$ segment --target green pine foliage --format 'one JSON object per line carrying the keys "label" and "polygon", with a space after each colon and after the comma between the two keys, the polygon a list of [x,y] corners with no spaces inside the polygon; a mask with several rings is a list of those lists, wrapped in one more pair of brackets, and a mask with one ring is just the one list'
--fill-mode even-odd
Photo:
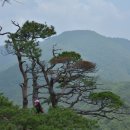
{"label": "green pine foliage", "polygon": [[0,95],[0,130],[92,130],[98,126],[96,121],[88,119],[82,116],[76,114],[76,113],[69,109],[61,108],[50,108],[48,111],[48,113],[40,114],[36,114],[34,110],[32,109],[22,109],[15,105],[2,95]]}
{"label": "green pine foliage", "polygon": [[119,98],[121,97],[117,95],[112,92],[108,91],[104,91],[106,92],[92,93],[89,97],[94,101],[99,102],[103,102],[104,104],[105,105],[110,108],[117,108],[117,109],[121,107],[122,105],[123,107],[123,101]]}
{"label": "green pine foliage", "polygon": [[68,52],[70,51],[63,51],[63,52],[58,54],[58,55],[53,57],[50,61],[51,64],[64,63],[70,62],[71,61],[75,62],[76,61],[80,61],[81,59],[81,55],[80,54],[73,51]]}

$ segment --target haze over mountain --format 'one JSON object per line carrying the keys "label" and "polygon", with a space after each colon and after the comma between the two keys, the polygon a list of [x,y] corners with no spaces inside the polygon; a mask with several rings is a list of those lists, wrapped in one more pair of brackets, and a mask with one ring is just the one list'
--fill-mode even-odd
{"label": "haze over mountain", "polygon": [[7,53],[4,47],[5,46],[0,46],[0,72],[5,70],[17,63],[16,58],[15,56],[9,55]]}
{"label": "haze over mountain", "polygon": [[[97,68],[98,72],[97,72],[99,76],[102,81],[111,82],[123,82],[127,81],[127,83],[130,79],[130,41],[126,39],[118,38],[112,38],[103,36],[93,31],[85,30],[77,30],[73,31],[68,31],[56,36],[49,38],[43,42],[40,43],[40,46],[43,50],[43,58],[46,59],[50,59],[52,50],[52,46],[57,43],[57,48],[63,49],[64,51],[67,50],[75,51],[80,53],[84,59],[91,61],[97,64]],[[15,93],[20,90],[19,88],[19,84],[21,81],[20,74],[17,65],[15,64],[16,62],[15,57],[10,55],[11,56],[0,56],[0,63],[1,67],[0,71],[0,91],[2,91],[8,96],[12,98],[16,97]],[[19,94],[16,95],[19,96]]]}
{"label": "haze over mountain", "polygon": [[[130,77],[130,50],[130,41],[126,39],[118,38],[111,38],[103,36],[93,31],[82,30],[79,30],[75,31],[71,31],[65,32],[57,36],[50,38],[43,43],[42,43],[41,47],[43,48],[43,53],[46,54],[50,53],[52,48],[52,44],[57,44],[58,46],[56,47],[66,50],[73,50],[78,52],[82,55],[84,59],[89,60],[97,64],[97,67],[99,75],[102,79],[111,81],[115,82],[120,81],[129,81]],[[45,48],[49,48],[49,52],[47,49]]]}

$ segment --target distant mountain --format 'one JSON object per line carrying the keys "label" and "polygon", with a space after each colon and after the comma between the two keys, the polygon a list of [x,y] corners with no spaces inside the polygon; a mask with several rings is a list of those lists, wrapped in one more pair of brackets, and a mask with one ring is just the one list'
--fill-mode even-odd
{"label": "distant mountain", "polygon": [[[112,82],[123,82],[127,81],[127,83],[130,79],[130,41],[126,39],[118,38],[112,38],[103,36],[93,31],[85,30],[78,30],[74,31],[68,31],[56,36],[47,39],[43,42],[40,43],[40,47],[42,48],[43,52],[43,58],[46,59],[50,59],[52,50],[52,46],[57,43],[57,48],[59,48],[65,50],[70,50],[75,51],[80,53],[84,59],[91,61],[97,64],[98,75],[99,75],[101,80],[107,82],[107,83]],[[0,67],[1,65],[0,74],[0,91],[2,91],[6,93],[6,95],[12,98],[15,97],[16,92],[13,90],[19,90],[18,86],[21,81],[20,74],[18,70],[18,66],[14,64],[17,62],[14,56],[0,56]]]}
{"label": "distant mountain", "polygon": [[111,38],[103,36],[93,31],[79,30],[77,31],[68,31],[61,34],[57,36],[50,38],[41,44],[41,48],[43,48],[43,53],[47,55],[50,53],[51,53],[52,44],[57,44],[59,48],[61,48],[65,50],[73,50],[78,52],[85,58],[83,59],[89,60],[96,63],[97,64],[97,68],[99,71],[99,75],[101,78],[102,79],[109,81],[117,82],[120,81],[129,81],[130,79],[130,41],[126,39],[116,38]]}
{"label": "distant mountain", "polygon": [[0,46],[0,72],[5,70],[17,63],[16,61],[16,57],[11,55],[8,55],[4,47],[5,46]]}

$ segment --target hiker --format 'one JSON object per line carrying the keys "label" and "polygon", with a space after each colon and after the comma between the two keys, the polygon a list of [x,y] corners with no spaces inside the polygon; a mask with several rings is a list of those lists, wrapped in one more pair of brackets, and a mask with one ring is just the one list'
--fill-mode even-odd
{"label": "hiker", "polygon": [[34,102],[34,105],[36,109],[37,113],[44,113],[44,112],[39,100],[37,98]]}

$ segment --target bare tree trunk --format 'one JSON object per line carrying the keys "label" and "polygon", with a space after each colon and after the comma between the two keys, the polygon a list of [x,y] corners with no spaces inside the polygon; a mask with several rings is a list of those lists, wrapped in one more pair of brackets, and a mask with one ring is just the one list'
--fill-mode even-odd
{"label": "bare tree trunk", "polygon": [[23,106],[23,108],[27,108],[28,106],[28,92],[27,94],[28,90],[28,81],[27,72],[28,71],[24,70],[23,63],[25,62],[22,61],[22,57],[20,53],[18,53],[17,56],[18,61],[19,65],[19,68],[21,72],[23,78],[23,82],[21,86],[22,90]]}
{"label": "bare tree trunk", "polygon": [[27,91],[27,87],[24,87],[27,85],[23,84],[21,86],[22,90],[22,94],[23,102],[23,108],[27,108],[28,106],[28,102]]}
{"label": "bare tree trunk", "polygon": [[50,83],[49,92],[52,106],[53,107],[55,108],[56,107],[58,102],[57,97],[57,96],[54,91],[53,84],[53,78],[51,78]]}
{"label": "bare tree trunk", "polygon": [[39,91],[37,79],[38,79],[37,73],[35,69],[36,68],[36,64],[34,60],[32,62],[32,71],[31,74],[32,72],[33,85],[32,83],[33,88],[32,101],[33,106],[34,106],[34,102],[37,98],[38,100],[38,89]]}
{"label": "bare tree trunk", "polygon": [[54,87],[53,89],[54,85],[53,87],[54,83],[53,82],[53,78],[52,78],[49,80],[47,73],[45,70],[45,68],[43,64],[41,63],[40,62],[38,58],[37,60],[37,64],[41,67],[42,71],[43,74],[48,87],[48,90],[50,95],[50,99],[52,106],[52,107],[56,107],[58,102],[57,97],[57,96],[54,91]]}

